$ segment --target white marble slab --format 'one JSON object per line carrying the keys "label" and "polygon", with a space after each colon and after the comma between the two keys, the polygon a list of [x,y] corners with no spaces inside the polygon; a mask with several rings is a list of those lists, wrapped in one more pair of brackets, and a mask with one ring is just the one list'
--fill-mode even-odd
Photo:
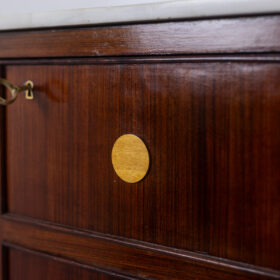
{"label": "white marble slab", "polygon": [[[80,5],[84,8],[62,9],[46,11],[47,8],[41,10],[39,5],[28,10],[21,7],[21,11],[15,8],[5,9],[1,8],[0,15],[0,30],[46,27],[97,24],[142,21],[151,21],[171,19],[176,19],[199,18],[217,16],[240,15],[276,13],[280,11],[280,0],[177,0],[171,1],[165,0],[112,0],[106,1],[92,1],[90,8],[88,1],[86,5]],[[70,8],[74,6],[65,4]],[[14,0],[10,0],[12,5]],[[55,5],[51,7],[55,8]]]}

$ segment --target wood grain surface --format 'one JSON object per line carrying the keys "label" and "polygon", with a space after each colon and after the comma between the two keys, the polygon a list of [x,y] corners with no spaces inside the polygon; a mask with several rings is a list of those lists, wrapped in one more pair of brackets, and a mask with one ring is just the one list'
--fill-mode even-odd
{"label": "wood grain surface", "polygon": [[[279,64],[239,63],[131,64],[116,65],[52,66],[7,66],[6,71],[9,80],[19,83],[27,77],[33,80],[36,86],[34,102],[25,101],[22,95],[7,111],[7,169],[8,211],[14,213],[79,228],[141,240],[187,250],[203,252],[216,256],[272,268],[279,269],[280,242],[277,234],[280,225],[278,184],[280,173],[280,136],[278,128],[280,99]],[[121,181],[113,170],[111,162],[111,149],[116,138],[125,133],[132,133],[141,137],[150,149],[151,168],[146,179],[132,187]]]}
{"label": "wood grain surface", "polygon": [[280,52],[280,30],[279,32],[280,19],[278,15],[273,16],[246,17],[223,19],[212,19],[159,23],[119,25],[111,27],[100,27],[62,28],[42,30],[0,32],[0,58],[57,57],[77,57],[139,55],[155,55],[217,53],[257,53]]}

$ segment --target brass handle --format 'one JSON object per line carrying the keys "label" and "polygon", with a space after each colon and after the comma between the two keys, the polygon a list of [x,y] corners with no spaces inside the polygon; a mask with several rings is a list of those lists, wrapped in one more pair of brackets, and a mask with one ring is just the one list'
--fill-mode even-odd
{"label": "brass handle", "polygon": [[7,99],[0,97],[0,105],[6,106],[13,103],[16,99],[18,95],[19,92],[25,91],[25,98],[29,100],[32,100],[34,97],[33,92],[33,88],[34,86],[32,81],[29,81],[25,82],[25,84],[21,86],[17,86],[2,78],[0,78],[0,85],[2,85],[6,87],[9,91],[11,95],[11,99]]}

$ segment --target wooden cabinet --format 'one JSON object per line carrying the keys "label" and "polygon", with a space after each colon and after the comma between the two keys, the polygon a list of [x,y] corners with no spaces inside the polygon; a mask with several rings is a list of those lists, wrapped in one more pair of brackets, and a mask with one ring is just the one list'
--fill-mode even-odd
{"label": "wooden cabinet", "polygon": [[[2,280],[66,279],[280,279],[280,130],[280,39],[280,16],[259,17],[126,25],[118,26],[6,32],[0,33],[1,76],[16,84],[29,80],[34,82],[34,101],[26,100],[22,94],[12,105],[1,108],[1,184],[2,206],[1,227],[2,255]],[[150,166],[148,173],[141,182],[134,184],[125,183],[116,174],[112,166],[111,153],[115,140],[122,134],[136,134],[143,140],[149,150]]]}

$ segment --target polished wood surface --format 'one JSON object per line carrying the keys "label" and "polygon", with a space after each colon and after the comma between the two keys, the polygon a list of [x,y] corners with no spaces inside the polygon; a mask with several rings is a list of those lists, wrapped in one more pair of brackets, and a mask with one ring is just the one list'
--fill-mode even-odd
{"label": "polished wood surface", "polygon": [[[4,249],[1,263],[3,267],[2,280],[11,263],[25,266],[22,254],[31,254],[33,258],[42,258],[36,252],[48,255],[55,262],[69,260],[82,269],[84,265],[100,270],[110,277],[115,273],[121,278],[144,279],[280,279],[280,195],[279,191],[280,175],[280,79],[279,35],[279,16],[204,20],[109,27],[66,29],[62,32],[75,39],[71,50],[63,35],[59,44],[53,37],[56,33],[49,30],[0,33],[10,40],[0,43],[0,54],[3,76],[15,84],[20,84],[29,79],[34,82],[34,101],[26,101],[23,95],[12,105],[1,111],[1,181],[2,211],[0,237]],[[150,159],[149,172],[141,182],[132,185],[122,181],[114,171],[111,159],[112,148],[117,138],[124,134],[134,134],[140,137],[149,149]],[[24,44],[29,36],[34,36],[34,47],[20,51],[13,42]],[[97,44],[98,53],[92,49],[92,43],[106,38],[113,41],[103,49]],[[139,54],[147,56],[95,58],[69,56],[120,56],[126,54]],[[155,35],[155,25],[162,41],[150,43],[148,39]],[[223,30],[217,35],[226,34],[231,37],[210,38],[213,30]],[[57,264],[58,273],[64,273],[72,263],[67,263],[67,267]],[[83,32],[90,32],[92,41],[83,42]],[[39,259],[38,272],[47,264]],[[49,48],[42,46],[47,37],[50,41]],[[139,29],[143,33],[132,33],[128,32]],[[149,54],[170,54],[158,57]],[[231,36],[234,25],[236,32]]]}
{"label": "polished wood surface", "polygon": [[[279,269],[280,245],[276,229],[280,228],[278,183],[280,178],[280,135],[277,129],[279,122],[280,95],[274,93],[280,90],[280,64],[260,64],[190,63],[170,64],[146,64],[70,66],[7,66],[6,71],[8,80],[20,83],[24,72],[37,86],[34,102],[26,101],[22,95],[13,106],[7,107],[7,173],[8,207],[9,212],[85,229],[151,242],[182,249],[204,252],[216,256]],[[115,139],[126,133],[138,134],[146,143],[150,150],[151,164],[148,176],[140,183],[130,186],[120,180],[114,171],[111,162],[111,152]]]}
{"label": "polished wood surface", "polygon": [[77,57],[108,56],[133,55],[160,55],[200,53],[238,53],[275,52],[280,51],[280,30],[279,32],[280,18],[277,16],[261,16],[257,17],[246,17],[223,19],[213,19],[157,23],[120,25],[112,27],[105,26],[101,27],[62,28],[42,30],[23,31],[8,31],[0,33],[0,58],[55,57]]}

